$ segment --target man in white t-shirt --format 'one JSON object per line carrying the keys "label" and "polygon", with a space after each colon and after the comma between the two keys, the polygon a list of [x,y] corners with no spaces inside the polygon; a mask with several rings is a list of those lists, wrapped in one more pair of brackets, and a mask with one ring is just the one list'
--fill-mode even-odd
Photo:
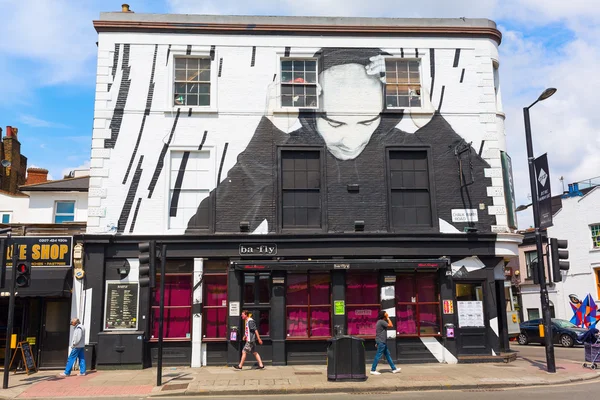
{"label": "man in white t-shirt", "polygon": [[246,343],[243,349],[241,359],[239,365],[234,366],[234,369],[238,370],[242,370],[242,368],[248,353],[252,353],[255,357],[259,365],[258,369],[264,369],[264,364],[263,364],[260,356],[256,350],[256,342],[262,346],[262,341],[258,332],[255,321],[249,316],[249,312],[245,309],[241,314],[242,319],[246,322],[245,325],[245,333],[243,339]]}

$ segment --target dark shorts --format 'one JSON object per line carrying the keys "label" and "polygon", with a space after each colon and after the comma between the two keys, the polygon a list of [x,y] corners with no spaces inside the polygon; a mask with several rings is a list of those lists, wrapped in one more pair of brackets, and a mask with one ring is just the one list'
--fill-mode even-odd
{"label": "dark shorts", "polygon": [[244,345],[243,351],[247,353],[255,353],[256,351],[256,346],[255,342],[246,342],[245,347]]}

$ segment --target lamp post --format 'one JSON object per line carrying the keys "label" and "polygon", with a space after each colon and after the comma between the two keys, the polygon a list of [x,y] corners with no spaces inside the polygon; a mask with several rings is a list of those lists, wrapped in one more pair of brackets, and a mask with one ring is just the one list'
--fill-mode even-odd
{"label": "lamp post", "polygon": [[548,293],[545,278],[545,266],[543,254],[542,236],[540,230],[540,218],[536,179],[535,173],[533,149],[530,121],[529,109],[539,102],[551,97],[558,89],[553,88],[548,88],[540,95],[536,101],[529,106],[523,108],[529,172],[532,197],[536,249],[538,257],[538,269],[540,288],[541,308],[542,308],[547,366],[547,371],[554,374],[556,371],[553,342],[552,341],[552,330]]}

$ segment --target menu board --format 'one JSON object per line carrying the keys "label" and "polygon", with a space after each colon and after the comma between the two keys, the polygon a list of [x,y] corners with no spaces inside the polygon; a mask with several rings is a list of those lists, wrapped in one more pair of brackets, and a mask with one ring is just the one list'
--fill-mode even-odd
{"label": "menu board", "polygon": [[36,369],[35,363],[32,354],[31,348],[28,342],[21,342],[21,348],[25,362],[25,366],[27,371],[29,372],[31,370],[35,371]]}
{"label": "menu board", "polygon": [[483,306],[483,301],[457,301],[458,318],[459,326],[460,328],[469,327],[485,327],[484,319]]}
{"label": "menu board", "polygon": [[130,329],[137,330],[138,304],[138,283],[107,282],[105,314],[105,319],[104,330],[128,330]]}

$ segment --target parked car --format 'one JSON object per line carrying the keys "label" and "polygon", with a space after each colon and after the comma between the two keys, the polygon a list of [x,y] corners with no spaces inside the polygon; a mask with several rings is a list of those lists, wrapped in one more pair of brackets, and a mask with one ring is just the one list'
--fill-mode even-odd
{"label": "parked car", "polygon": [[[582,343],[581,339],[587,329],[580,328],[568,321],[560,319],[552,319],[552,333],[553,343],[560,344],[564,347],[571,347],[577,344],[581,345]],[[543,323],[541,318],[520,323],[520,333],[518,337],[518,343],[521,345],[526,345],[530,343],[537,343],[544,344],[545,338],[540,337],[539,330],[539,325]]]}

